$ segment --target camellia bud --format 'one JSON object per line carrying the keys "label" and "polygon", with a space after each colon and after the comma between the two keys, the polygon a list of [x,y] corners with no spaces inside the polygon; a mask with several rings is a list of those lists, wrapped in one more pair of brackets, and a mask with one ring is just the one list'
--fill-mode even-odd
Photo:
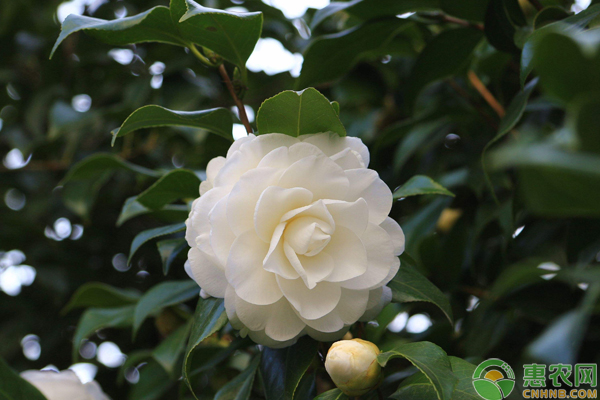
{"label": "camellia bud", "polygon": [[326,369],[333,381],[340,390],[349,396],[360,396],[375,388],[381,383],[383,376],[381,368],[377,361],[377,357],[380,353],[379,348],[371,342],[359,339],[353,339],[351,340],[342,340],[334,343],[329,350],[326,358],[325,365]]}

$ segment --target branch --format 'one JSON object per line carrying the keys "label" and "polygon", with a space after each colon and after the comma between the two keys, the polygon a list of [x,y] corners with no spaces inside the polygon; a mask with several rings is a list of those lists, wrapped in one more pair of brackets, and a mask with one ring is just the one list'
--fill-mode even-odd
{"label": "branch", "polygon": [[244,125],[248,134],[254,133],[250,125],[245,109],[243,102],[239,98],[236,94],[234,87],[228,74],[223,64],[218,67],[219,72],[221,75],[238,109],[239,116],[241,121]]}
{"label": "branch", "polygon": [[484,31],[484,25],[480,23],[475,23],[465,20],[460,19],[453,17],[447,15],[441,14],[439,18],[443,21],[451,23],[454,23],[465,27],[469,27],[477,29],[481,31]]}
{"label": "branch", "polygon": [[471,83],[484,99],[490,106],[496,112],[500,118],[503,118],[505,114],[505,111],[503,107],[495,98],[492,94],[478,77],[471,69],[468,73],[468,78]]}

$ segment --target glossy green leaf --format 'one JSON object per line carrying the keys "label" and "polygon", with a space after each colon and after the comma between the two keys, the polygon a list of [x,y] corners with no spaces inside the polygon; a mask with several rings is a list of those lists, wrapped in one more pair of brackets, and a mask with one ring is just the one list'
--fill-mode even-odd
{"label": "glossy green leaf", "polygon": [[46,400],[46,397],[35,387],[27,381],[23,379],[7,365],[5,361],[0,357],[0,399],[5,400]]}
{"label": "glossy green leaf", "polygon": [[489,165],[491,169],[501,169],[513,167],[519,169],[520,186],[524,199],[529,209],[537,214],[549,216],[600,216],[600,161],[600,157],[591,154],[567,152],[557,149],[549,144],[524,146],[520,145],[505,146],[491,153],[489,159]]}
{"label": "glossy green leaf", "polygon": [[166,276],[168,273],[173,262],[180,253],[188,247],[187,241],[183,238],[179,238],[175,239],[170,239],[157,242],[157,247],[162,260],[163,268],[163,274]]}
{"label": "glossy green leaf", "polygon": [[147,105],[136,110],[124,121],[120,128],[113,131],[113,146],[117,137],[123,136],[136,130],[153,127],[174,126],[179,126],[192,127],[204,129],[217,134],[229,140],[233,141],[232,133],[233,121],[232,115],[230,111],[224,108],[220,108],[198,111],[175,111],[156,105]]}
{"label": "glossy green leaf", "polygon": [[199,188],[201,181],[195,173],[189,170],[183,169],[177,169],[171,171],[164,175],[151,186],[143,192],[137,196],[137,202],[144,206],[153,210],[157,210],[170,203],[176,200],[188,198],[195,198],[199,197]]}
{"label": "glossy green leaf", "polygon": [[132,326],[134,313],[135,305],[112,308],[90,308],[86,310],[79,321],[78,325],[73,338],[73,360],[76,360],[81,341],[100,329],[109,328],[123,328]]}
{"label": "glossy green leaf", "polygon": [[76,32],[81,31],[103,42],[114,45],[122,45],[146,42],[158,42],[176,45],[185,46],[185,40],[181,38],[176,26],[172,22],[168,7],[159,6],[137,15],[114,20],[106,20],[73,14],[69,15],[63,22],[60,34],[51,52],[50,58],[62,42],[70,35]]}
{"label": "glossy green leaf", "polygon": [[245,65],[259,38],[262,30],[263,18],[262,13],[258,12],[247,13],[243,12],[232,12],[204,7],[191,0],[186,0],[187,12],[180,18],[178,26],[179,30],[186,39],[209,49],[236,65],[245,75]]}
{"label": "glossy green leaf", "polygon": [[453,199],[447,196],[439,196],[422,208],[403,223],[402,228],[405,234],[406,240],[406,251],[410,254],[414,256],[418,255],[419,246],[423,239],[434,231],[438,220],[443,210],[450,205]]}
{"label": "glossy green leaf", "polygon": [[392,291],[392,301],[400,303],[422,301],[431,303],[438,307],[444,314],[450,323],[453,324],[453,315],[451,306],[447,297],[432,283],[411,266],[404,262],[396,276],[387,285]]}
{"label": "glossy green leaf", "polygon": [[99,153],[90,156],[79,162],[72,167],[60,183],[63,185],[70,182],[84,180],[89,180],[97,178],[105,172],[111,172],[121,170],[155,178],[160,176],[160,173],[128,162],[115,155],[106,153]]}
{"label": "glossy green leaf", "polygon": [[137,196],[127,198],[117,220],[116,225],[118,227],[133,218],[143,215],[151,214],[162,220],[169,222],[184,221],[189,216],[189,210],[187,205],[170,204],[165,206],[158,210],[153,210],[144,206],[137,201]]}
{"label": "glossy green leaf", "polygon": [[261,366],[261,374],[265,387],[265,395],[268,400],[280,400],[278,399],[291,400],[296,399],[297,390],[302,379],[316,356],[318,349],[318,342],[307,336],[299,339],[297,343],[287,348],[280,349],[264,348]]}
{"label": "glossy green leaf", "polygon": [[401,125],[388,131],[388,136],[383,144],[387,142],[392,143],[394,139],[401,141],[395,153],[393,167],[395,172],[400,172],[402,168],[419,149],[423,147],[425,143],[434,141],[438,138],[443,137],[447,131],[448,121],[443,120],[425,121],[413,124]]}
{"label": "glossy green leaf", "polygon": [[195,281],[191,280],[186,280],[182,281],[170,281],[161,283],[153,287],[142,296],[135,307],[133,329],[134,338],[142,324],[147,317],[156,313],[164,308],[176,305],[194,298],[198,296],[200,289]]}
{"label": "glossy green leaf", "polygon": [[157,346],[152,352],[152,356],[163,368],[170,376],[178,378],[180,371],[178,368],[178,363],[185,348],[191,326],[189,322],[174,331]]}
{"label": "glossy green leaf", "polygon": [[447,189],[429,177],[421,175],[414,176],[407,182],[395,191],[393,196],[394,200],[405,198],[410,196],[421,195],[444,195],[454,197],[455,195]]}
{"label": "glossy green leaf", "polygon": [[344,400],[349,399],[349,397],[343,393],[340,389],[336,388],[331,390],[330,390],[321,394],[317,396],[314,400]]}
{"label": "glossy green leaf", "polygon": [[383,353],[378,356],[377,360],[382,367],[385,367],[390,359],[400,357],[408,360],[424,374],[433,386],[439,400],[451,400],[454,389],[458,381],[457,377],[453,374],[450,362],[445,352],[441,348],[434,344],[429,342],[414,342],[400,345],[393,350]]}
{"label": "glossy green leaf", "polygon": [[459,2],[452,0],[440,0],[440,4],[441,8],[445,13],[461,19],[477,22],[483,22],[484,20],[489,0],[462,0]]}
{"label": "glossy green leaf", "polygon": [[600,97],[596,92],[595,94],[579,97],[568,106],[568,124],[577,136],[579,141],[579,147],[582,151],[600,154],[600,113],[597,112],[600,110]]}
{"label": "glossy green leaf", "polygon": [[184,380],[188,385],[193,394],[193,389],[190,385],[190,376],[193,353],[202,341],[222,328],[229,321],[225,312],[224,299],[212,298],[204,299],[200,298],[194,316],[189,341],[185,353],[183,367],[183,376]]}
{"label": "glossy green leaf", "polygon": [[329,100],[314,88],[309,88],[300,92],[286,91],[264,101],[258,111],[257,120],[258,134],[281,133],[296,137],[300,135],[325,132],[329,131],[334,132],[342,136],[346,136],[346,131]]}
{"label": "glossy green leaf", "polygon": [[388,16],[394,16],[410,12],[423,11],[435,11],[440,9],[440,0],[353,0],[346,2],[331,2],[328,6],[316,11],[311,22],[311,29],[313,29],[321,23],[325,19],[340,11],[344,11],[363,20],[368,20]]}
{"label": "glossy green leaf", "polygon": [[85,308],[90,307],[107,308],[125,306],[137,302],[141,295],[138,290],[130,289],[124,289],[118,288],[99,282],[90,282],[80,286],[63,309],[62,312],[64,314],[75,308]]}
{"label": "glossy green leaf", "polygon": [[392,39],[414,25],[410,22],[396,18],[390,18],[367,23],[352,28],[335,34],[322,36],[313,41],[304,53],[304,60],[301,73],[296,83],[296,88],[300,89],[336,80],[344,75],[360,60],[366,56],[384,55],[389,53],[387,46]]}
{"label": "glossy green leaf", "polygon": [[139,369],[139,380],[136,384],[132,386],[127,398],[130,400],[155,400],[164,399],[165,394],[173,384],[173,382],[161,365],[154,360],[151,359]]}
{"label": "glossy green leaf", "polygon": [[485,34],[487,39],[492,46],[501,51],[512,53],[518,53],[518,48],[515,43],[515,35],[517,31],[517,25],[524,25],[524,17],[519,4],[517,0],[489,0],[484,20]]}
{"label": "glossy green leaf", "polygon": [[257,354],[246,369],[235,378],[222,387],[215,395],[215,400],[248,400],[250,397],[253,384],[257,369],[260,363],[261,355]]}
{"label": "glossy green leaf", "polygon": [[139,248],[144,244],[149,241],[158,237],[164,236],[172,234],[183,231],[187,228],[184,222],[175,224],[156,228],[152,229],[146,230],[138,234],[133,240],[131,244],[129,257],[127,262],[130,263],[133,257]]}
{"label": "glossy green leaf", "polygon": [[521,84],[524,86],[527,78],[533,69],[534,49],[539,42],[548,34],[553,33],[572,33],[579,32],[593,20],[600,15],[600,3],[589,7],[585,10],[577,14],[557,22],[546,25],[543,27],[534,31],[529,37],[525,43],[522,51],[520,73]]}
{"label": "glossy green leaf", "polygon": [[[474,389],[472,376],[475,370],[476,366],[466,361],[456,357],[448,357],[451,365],[452,371],[458,380],[452,396],[452,400],[480,400],[481,398]],[[425,374],[421,372],[413,375],[402,382],[395,393],[390,396],[390,398],[401,400],[437,400],[437,395],[435,389]]]}
{"label": "glossy green leaf", "polygon": [[534,21],[534,29],[539,29],[548,24],[559,21],[569,17],[570,15],[563,7],[557,6],[550,6],[539,11],[536,15]]}
{"label": "glossy green leaf", "polygon": [[[483,38],[482,32],[472,28],[460,28],[446,30],[436,36],[429,42],[416,61],[412,71],[409,91],[407,95],[411,102],[415,101],[419,93],[428,85],[436,81],[453,76],[468,66],[472,54]],[[444,63],[439,61],[444,59]]]}

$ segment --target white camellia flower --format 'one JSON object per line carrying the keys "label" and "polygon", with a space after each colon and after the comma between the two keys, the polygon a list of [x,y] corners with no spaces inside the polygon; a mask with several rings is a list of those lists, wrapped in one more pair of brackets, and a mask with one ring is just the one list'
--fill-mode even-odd
{"label": "white camellia flower", "polygon": [[369,151],[359,138],[340,137],[332,132],[296,137],[280,134],[250,135],[234,142],[225,157],[216,157],[207,166],[207,178],[200,186],[201,197],[194,202],[187,222],[186,238],[191,248],[186,269],[207,295],[225,299],[225,307],[231,324],[256,342],[271,347],[284,347],[292,344],[305,333],[320,341],[338,340],[356,320],[372,320],[391,299],[391,290],[385,286],[396,274],[401,264],[398,257],[404,250],[404,235],[398,224],[388,216],[392,206],[392,193],[375,171],[368,169]]}
{"label": "white camellia flower", "polygon": [[77,376],[72,370],[66,370],[59,372],[49,370],[45,371],[29,370],[21,373],[21,377],[26,380],[34,386],[49,400],[111,400],[102,390],[98,383],[94,381],[83,384]]}

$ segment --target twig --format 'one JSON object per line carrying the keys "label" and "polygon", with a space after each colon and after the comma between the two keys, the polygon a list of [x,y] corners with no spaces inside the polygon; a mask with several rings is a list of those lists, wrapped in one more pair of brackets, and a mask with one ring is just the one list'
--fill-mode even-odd
{"label": "twig", "polygon": [[468,73],[468,78],[473,86],[480,94],[484,99],[498,115],[501,119],[505,116],[505,111],[503,107],[496,99],[479,78],[471,69]]}
{"label": "twig", "polygon": [[243,102],[239,98],[236,94],[234,87],[228,74],[223,64],[221,64],[218,69],[237,107],[239,112],[239,116],[241,121],[245,127],[248,134],[254,133],[250,125],[245,109]]}
{"label": "twig", "polygon": [[449,16],[442,14],[440,17],[443,21],[457,24],[462,26],[475,28],[481,31],[484,31],[484,25],[480,23],[475,23],[468,21]]}
{"label": "twig", "polygon": [[544,7],[540,2],[539,0],[529,0],[529,3],[533,5],[538,11],[541,11]]}

